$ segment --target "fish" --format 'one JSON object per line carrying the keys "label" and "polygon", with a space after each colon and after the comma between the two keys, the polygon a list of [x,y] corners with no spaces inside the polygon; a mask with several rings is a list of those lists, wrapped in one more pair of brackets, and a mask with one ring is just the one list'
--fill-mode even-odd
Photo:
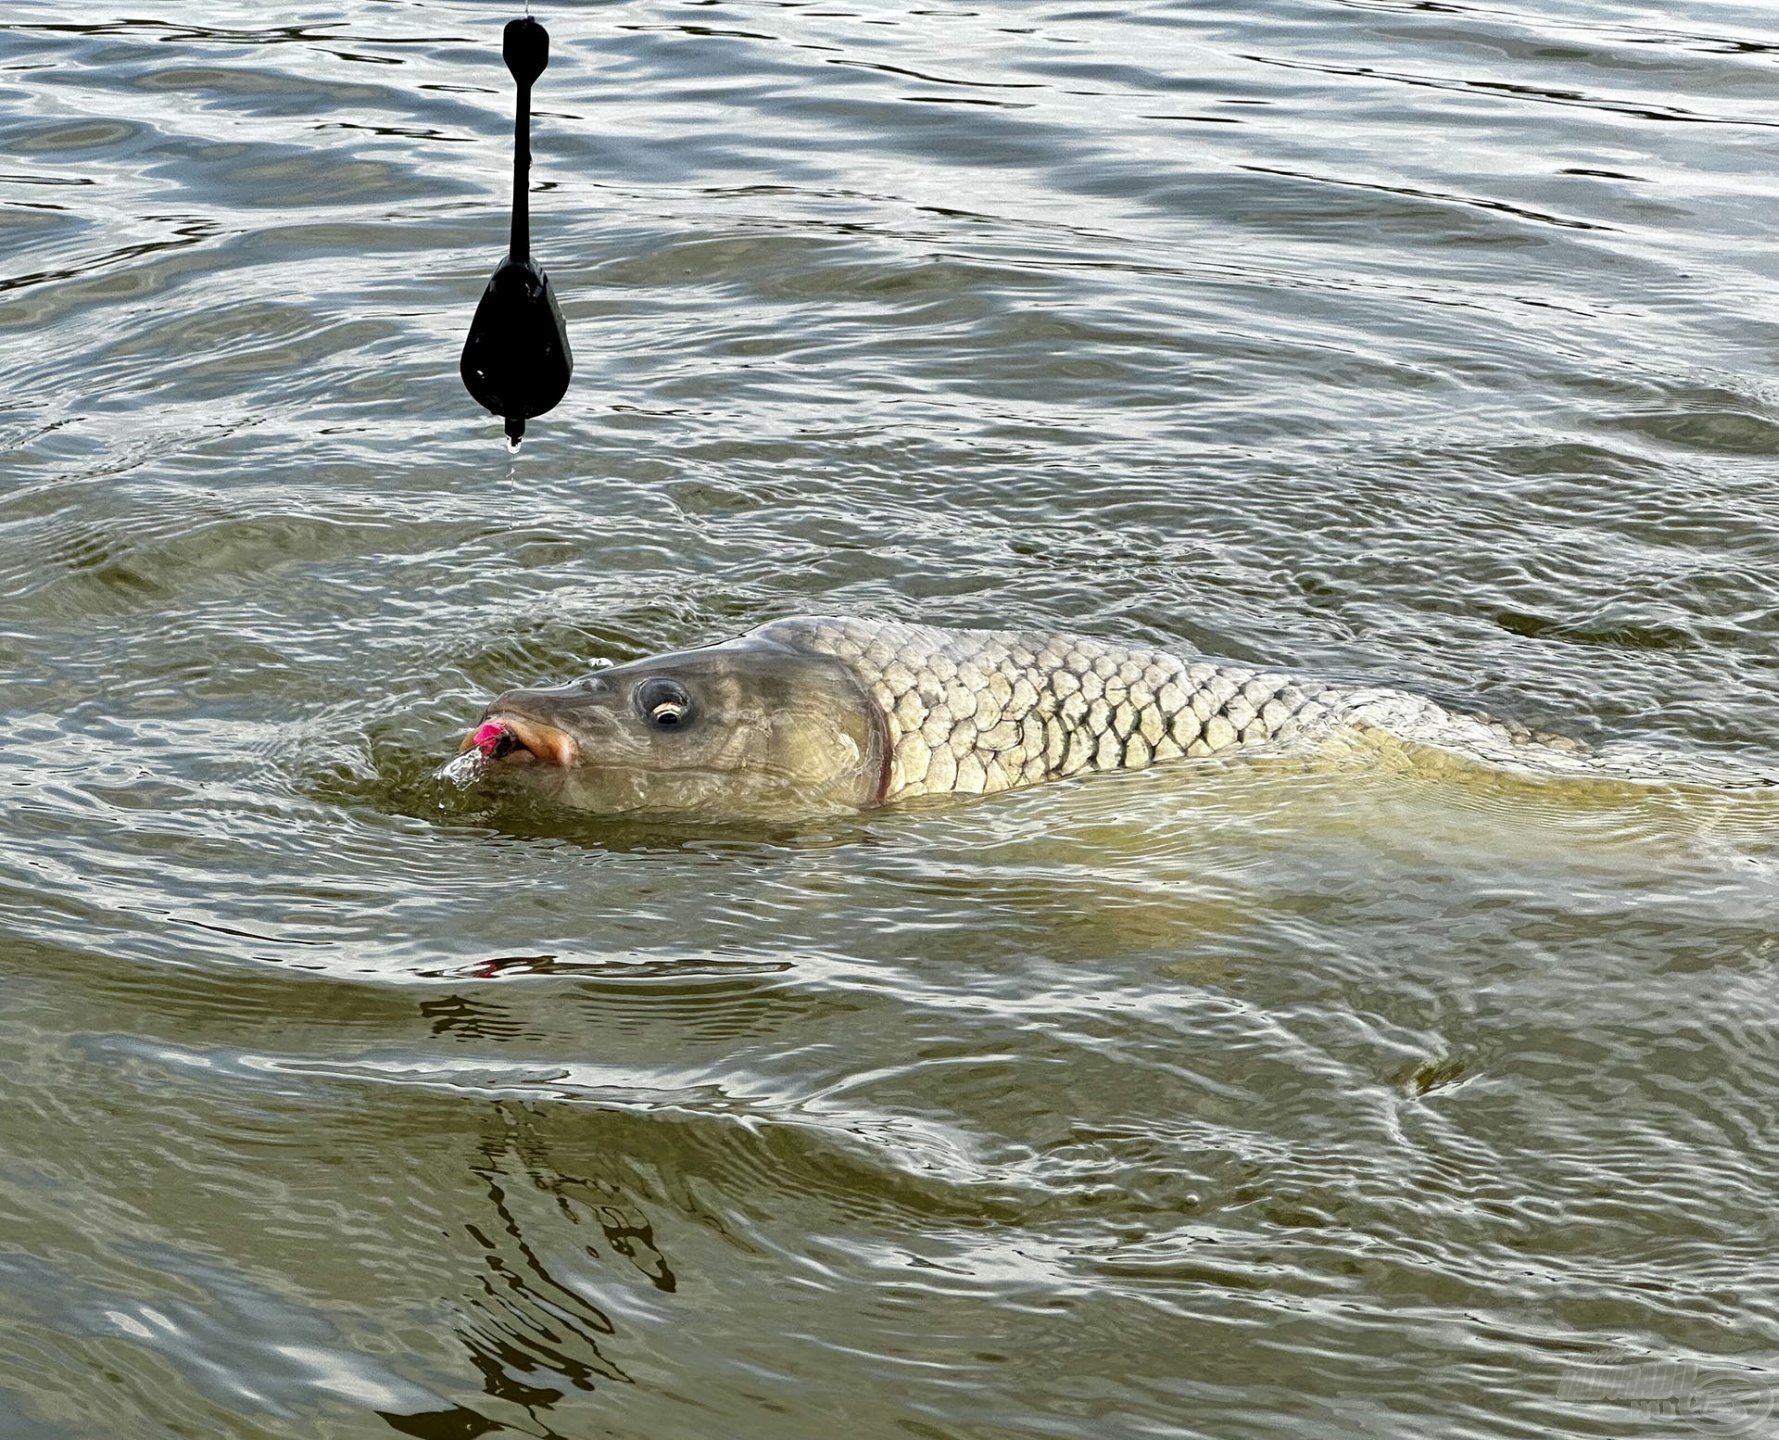
{"label": "fish", "polygon": [[988,796],[1052,781],[1247,752],[1286,753],[1365,739],[1425,747],[1484,763],[1535,763],[1565,773],[1613,772],[1574,739],[1476,713],[1459,712],[1406,690],[1351,684],[1059,631],[951,629],[880,619],[809,616],[774,620],[733,639],[604,668],[562,687],[508,690],[490,704],[447,771],[466,784],[493,772],[521,777],[564,804],[591,811],[705,816],[782,816],[870,810],[928,796]]}

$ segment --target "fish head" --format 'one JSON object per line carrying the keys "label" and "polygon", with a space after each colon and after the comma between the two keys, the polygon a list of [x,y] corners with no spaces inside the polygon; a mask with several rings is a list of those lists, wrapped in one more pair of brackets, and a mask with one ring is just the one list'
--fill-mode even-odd
{"label": "fish head", "polygon": [[561,687],[511,690],[496,698],[462,748],[481,750],[491,771],[513,773],[565,805],[601,813],[778,817],[863,808],[881,799],[887,762],[887,727],[877,703],[842,662],[753,636],[700,649],[672,653],[605,669]]}

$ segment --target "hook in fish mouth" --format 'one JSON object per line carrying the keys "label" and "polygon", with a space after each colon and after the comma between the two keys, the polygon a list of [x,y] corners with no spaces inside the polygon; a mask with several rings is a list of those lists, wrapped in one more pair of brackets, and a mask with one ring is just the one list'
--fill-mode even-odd
{"label": "hook in fish mouth", "polygon": [[578,753],[576,742],[563,730],[543,722],[506,712],[490,715],[459,746],[460,753],[477,750],[489,761],[506,761],[510,763],[539,763],[565,768],[575,763]]}

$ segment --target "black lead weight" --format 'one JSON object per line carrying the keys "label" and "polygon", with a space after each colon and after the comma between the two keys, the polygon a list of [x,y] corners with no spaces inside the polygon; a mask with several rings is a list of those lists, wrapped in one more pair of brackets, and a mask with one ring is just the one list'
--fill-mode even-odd
{"label": "black lead weight", "polygon": [[504,419],[508,442],[516,449],[528,419],[548,412],[563,398],[572,375],[573,359],[562,318],[546,272],[529,255],[530,88],[548,65],[549,34],[541,24],[527,16],[507,23],[503,38],[503,57],[518,86],[515,125],[514,189],[509,253],[493,274],[479,302],[461,355],[460,370],[465,387],[478,403]]}

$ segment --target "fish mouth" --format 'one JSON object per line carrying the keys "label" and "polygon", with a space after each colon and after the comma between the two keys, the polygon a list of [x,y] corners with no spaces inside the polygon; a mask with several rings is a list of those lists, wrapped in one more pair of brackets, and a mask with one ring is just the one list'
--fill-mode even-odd
{"label": "fish mouth", "polygon": [[488,760],[516,764],[538,763],[563,768],[573,765],[578,757],[578,746],[572,737],[556,726],[509,712],[490,714],[460,745],[459,751],[479,750]]}

